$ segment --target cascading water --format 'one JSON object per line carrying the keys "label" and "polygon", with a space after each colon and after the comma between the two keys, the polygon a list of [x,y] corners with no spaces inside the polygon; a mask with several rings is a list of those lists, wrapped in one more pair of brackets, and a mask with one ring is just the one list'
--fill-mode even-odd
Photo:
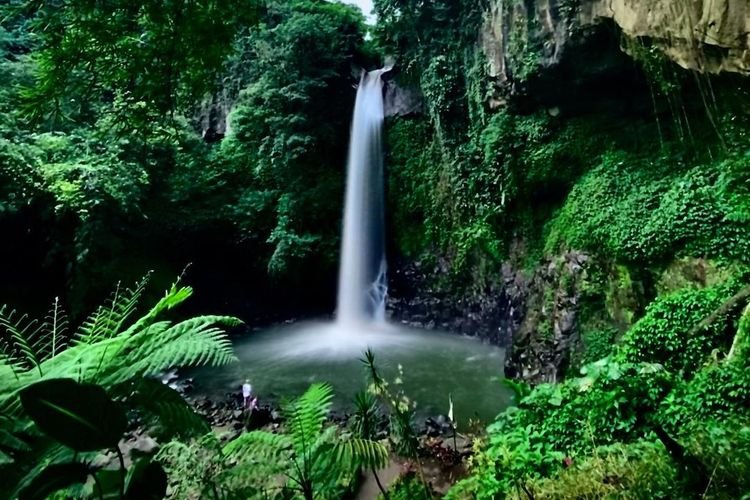
{"label": "cascading water", "polygon": [[386,293],[386,264],[384,246],[384,203],[382,135],[384,115],[381,77],[387,69],[363,74],[357,94],[351,130],[340,266],[337,322],[300,322],[264,332],[256,332],[234,340],[235,351],[241,362],[211,370],[210,376],[195,372],[197,393],[223,394],[238,387],[242,380],[249,379],[262,397],[272,394],[300,394],[313,381],[327,381],[333,383],[343,409],[361,386],[362,365],[359,359],[365,349],[373,349],[384,366],[407,366],[407,391],[419,400],[419,409],[425,416],[446,412],[450,393],[457,408],[490,419],[507,406],[511,396],[497,382],[496,372],[503,364],[503,352],[500,348],[484,345],[474,339],[433,331],[425,332],[386,322],[384,316]]}
{"label": "cascading water", "polygon": [[337,320],[341,323],[384,321],[387,289],[384,237],[384,206],[382,133],[384,117],[382,82],[381,75],[387,70],[377,70],[362,74],[356,98],[351,131],[347,171],[347,179],[339,277]]}

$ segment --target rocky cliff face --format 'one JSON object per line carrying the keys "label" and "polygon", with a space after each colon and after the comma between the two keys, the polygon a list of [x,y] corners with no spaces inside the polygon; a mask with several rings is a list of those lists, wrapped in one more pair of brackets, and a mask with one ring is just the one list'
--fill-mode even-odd
{"label": "rocky cliff face", "polygon": [[[535,383],[556,382],[577,371],[584,363],[597,360],[607,355],[618,335],[631,326],[646,304],[644,283],[624,267],[577,251],[570,251],[559,256],[547,258],[532,269],[523,269],[512,259],[504,263],[496,283],[479,293],[455,296],[431,289],[429,276],[442,273],[440,269],[425,269],[413,263],[397,267],[391,274],[388,309],[389,317],[394,321],[417,328],[435,329],[479,337],[484,341],[506,347],[505,375]],[[701,270],[690,262],[670,274],[672,281],[699,283],[692,277]]]}
{"label": "rocky cliff face", "polygon": [[423,97],[417,88],[400,86],[395,80],[390,79],[385,81],[384,90],[384,112],[386,117],[403,117],[418,114],[424,113],[424,104]]}
{"label": "rocky cliff face", "polygon": [[646,43],[657,48],[682,67],[709,73],[729,72],[750,75],[750,4],[745,0],[688,0],[684,1],[646,0],[492,0],[484,20],[480,35],[481,45],[488,61],[488,74],[499,88],[493,104],[502,105],[501,95],[520,90],[516,86],[533,74],[553,68],[561,63],[568,53],[600,31],[614,30],[620,34],[620,47],[626,52],[632,52],[633,43]]}

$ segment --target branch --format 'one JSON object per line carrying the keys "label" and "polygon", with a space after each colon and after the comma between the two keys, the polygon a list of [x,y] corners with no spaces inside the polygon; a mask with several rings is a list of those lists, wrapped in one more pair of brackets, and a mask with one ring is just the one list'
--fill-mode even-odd
{"label": "branch", "polygon": [[743,301],[744,301],[750,297],[750,286],[747,286],[739,291],[725,302],[717,309],[689,331],[688,338],[692,337],[700,331],[714,324],[719,319],[729,313],[737,307],[744,305]]}

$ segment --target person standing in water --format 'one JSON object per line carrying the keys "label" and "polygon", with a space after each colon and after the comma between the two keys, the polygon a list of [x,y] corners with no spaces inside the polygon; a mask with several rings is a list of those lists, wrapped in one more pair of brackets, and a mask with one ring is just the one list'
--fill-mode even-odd
{"label": "person standing in water", "polygon": [[250,408],[251,401],[252,387],[247,378],[242,386],[243,408],[247,409]]}

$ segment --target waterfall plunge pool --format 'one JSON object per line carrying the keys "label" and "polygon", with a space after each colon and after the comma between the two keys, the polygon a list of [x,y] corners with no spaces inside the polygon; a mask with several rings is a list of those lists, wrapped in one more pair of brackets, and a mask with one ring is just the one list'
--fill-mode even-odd
{"label": "waterfall plunge pool", "polygon": [[352,121],[344,209],[337,313],[338,321],[325,323],[304,323],[249,333],[234,339],[234,347],[240,362],[223,367],[192,370],[195,392],[199,395],[215,397],[238,392],[244,380],[249,380],[261,403],[301,395],[312,382],[329,382],[336,393],[335,408],[345,412],[352,408],[353,395],[366,388],[365,369],[360,359],[369,347],[383,376],[391,383],[398,379],[403,381],[402,389],[410,400],[417,403],[416,413],[419,418],[448,414],[450,394],[454,405],[454,416],[459,428],[465,428],[471,418],[489,422],[510,403],[510,392],[501,384],[504,350],[473,339],[434,331],[406,329],[384,321],[387,284],[384,236],[383,149],[382,141],[384,116],[382,76],[389,68],[361,74]]}
{"label": "waterfall plunge pool", "polygon": [[217,368],[199,368],[190,371],[189,376],[194,377],[194,394],[211,398],[221,397],[228,393],[239,393],[241,384],[248,378],[261,403],[301,395],[312,382],[326,382],[331,384],[335,392],[334,409],[341,411],[351,410],[354,395],[366,387],[364,367],[360,359],[367,348],[371,348],[382,375],[392,384],[399,375],[399,364],[403,369],[403,390],[410,399],[417,402],[416,414],[419,419],[448,413],[450,393],[454,406],[454,416],[460,428],[466,429],[469,419],[478,419],[485,423],[491,422],[497,414],[510,405],[511,393],[502,383],[504,350],[469,337],[435,331],[412,329],[385,323],[352,324],[305,322],[280,326],[236,336],[233,340],[239,362]]}

